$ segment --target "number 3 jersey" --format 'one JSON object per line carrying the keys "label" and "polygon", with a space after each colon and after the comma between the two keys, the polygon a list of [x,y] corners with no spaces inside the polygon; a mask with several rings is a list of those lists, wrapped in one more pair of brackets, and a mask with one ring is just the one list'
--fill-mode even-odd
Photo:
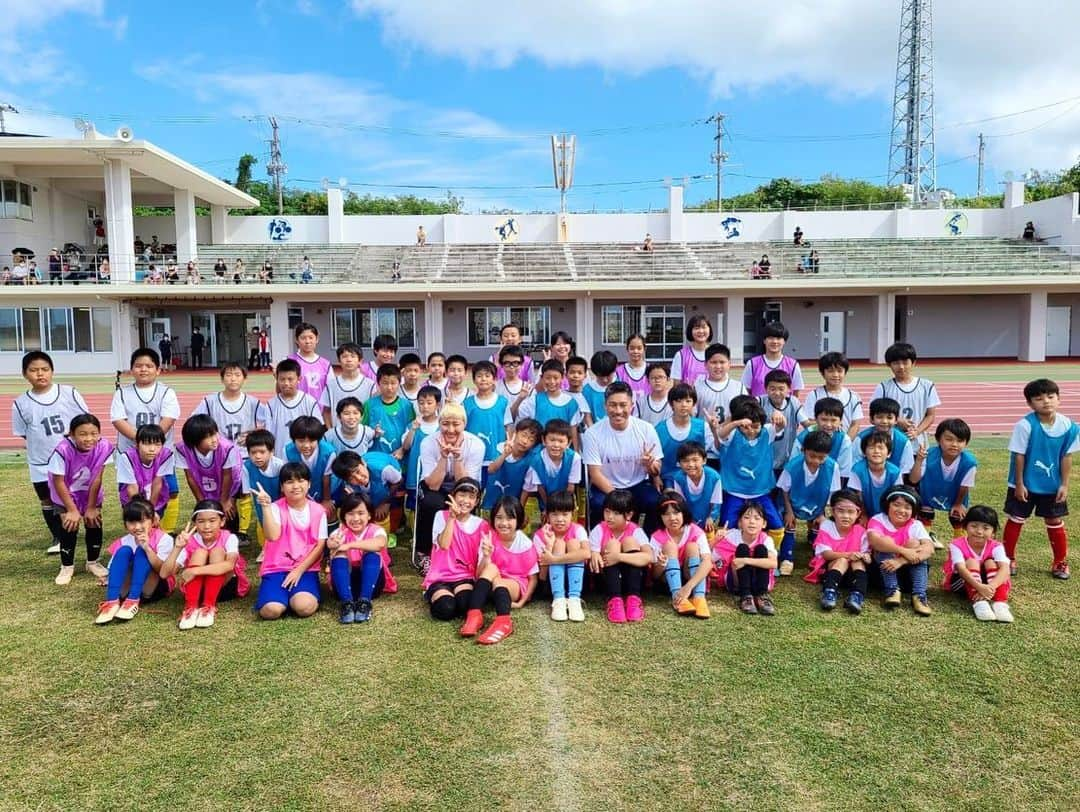
{"label": "number 3 jersey", "polygon": [[[176,421],[180,416],[180,408],[175,391],[170,387],[156,381],[151,387],[139,387],[134,384],[124,385],[115,391],[110,410],[110,421],[126,420],[137,430],[143,425],[160,424],[161,420],[170,418]],[[117,438],[117,450],[123,452],[135,446],[134,441],[118,433]],[[172,428],[165,432],[166,446],[173,448],[174,444]]]}
{"label": "number 3 jersey", "polygon": [[76,389],[68,385],[54,384],[47,392],[39,394],[28,391],[21,395],[12,404],[12,423],[13,435],[25,438],[31,482],[45,482],[49,480],[48,467],[49,458],[68,430],[71,420],[76,416],[89,411],[86,402]]}

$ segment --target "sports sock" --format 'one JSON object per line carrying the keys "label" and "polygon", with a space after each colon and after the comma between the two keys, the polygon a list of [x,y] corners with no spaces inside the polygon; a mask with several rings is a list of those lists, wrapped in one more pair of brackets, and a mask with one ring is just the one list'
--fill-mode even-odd
{"label": "sports sock", "polygon": [[610,566],[604,567],[602,572],[605,585],[609,598],[622,597],[622,576],[621,566],[617,564]]}
{"label": "sports sock", "polygon": [[511,608],[512,600],[509,592],[507,588],[501,586],[494,589],[492,593],[492,601],[495,607],[497,616],[509,616]]}
{"label": "sports sock", "polygon": [[678,590],[682,587],[682,572],[676,555],[668,558],[665,566],[664,575],[670,593],[674,596]]}
{"label": "sports sock", "polygon": [[474,586],[468,608],[471,609],[483,609],[487,601],[493,586],[493,582],[486,578],[478,578]]}
{"label": "sports sock", "polygon": [[552,564],[548,566],[548,577],[553,599],[565,598],[567,595],[567,565],[563,564]]}
{"label": "sports sock", "polygon": [[63,532],[60,516],[52,507],[47,508],[42,508],[42,512],[43,518],[51,534],[52,539],[58,540]]}
{"label": "sports sock", "polygon": [[1011,516],[1006,522],[1002,537],[1003,544],[1010,560],[1015,561],[1015,553],[1017,545],[1024,523],[1015,521]]}
{"label": "sports sock", "polygon": [[[699,568],[703,562],[700,557],[695,556],[689,557],[687,563],[691,576],[696,575]],[[705,595],[707,579],[703,579],[693,587],[691,594],[696,597]]]}
{"label": "sports sock", "polygon": [[1047,526],[1046,530],[1050,543],[1053,554],[1053,563],[1057,564],[1066,560],[1068,555],[1068,544],[1066,530],[1064,524],[1054,526]]}
{"label": "sports sock", "polygon": [[345,602],[351,602],[353,598],[351,584],[351,567],[349,558],[341,556],[335,556],[330,563],[330,574],[333,587],[340,601]]}
{"label": "sports sock", "polygon": [[852,574],[853,583],[851,588],[851,592],[857,592],[864,595],[866,594],[868,582],[868,573],[864,570],[855,570]]}
{"label": "sports sock", "polygon": [[634,595],[641,596],[644,568],[625,563],[619,565],[622,569],[622,578],[625,592],[627,596]]}
{"label": "sports sock", "polygon": [[[124,582],[131,567],[134,554],[130,548],[121,545],[113,556],[110,562],[106,591],[106,600],[112,601],[120,599]],[[128,594],[140,594],[131,589]]]}
{"label": "sports sock", "polygon": [[583,589],[583,585],[585,574],[585,565],[583,561],[578,563],[566,565],[567,579],[567,592],[569,597],[581,597]]}
{"label": "sports sock", "polygon": [[[134,552],[131,568],[131,578],[127,598],[140,601],[144,585],[152,569],[149,559],[144,550],[140,548]],[[110,579],[111,577],[111,561],[110,563]]]}
{"label": "sports sock", "polygon": [[226,573],[227,574],[211,575],[204,576],[205,582],[203,600],[203,605],[211,608],[216,607],[218,596],[230,574]]}
{"label": "sports sock", "polygon": [[196,576],[181,588],[184,598],[184,611],[197,609],[199,604],[199,599],[202,592],[203,580],[206,576]]}
{"label": "sports sock", "polygon": [[822,585],[823,589],[827,589],[838,590],[842,579],[842,575],[839,571],[832,569],[828,569],[825,573],[822,579]]}
{"label": "sports sock", "polygon": [[783,543],[785,532],[782,527],[765,531],[773,542],[776,549],[779,550]]}
{"label": "sports sock", "polygon": [[364,552],[361,563],[361,570],[360,599],[371,601],[382,567],[382,559],[380,554],[376,552]]}
{"label": "sports sock", "polygon": [[85,529],[85,541],[87,553],[87,562],[96,561],[99,557],[103,542],[103,527],[89,527]]}
{"label": "sports sock", "polygon": [[796,536],[794,530],[785,530],[780,544],[778,550],[778,560],[782,562],[785,561],[793,561],[796,541]]}

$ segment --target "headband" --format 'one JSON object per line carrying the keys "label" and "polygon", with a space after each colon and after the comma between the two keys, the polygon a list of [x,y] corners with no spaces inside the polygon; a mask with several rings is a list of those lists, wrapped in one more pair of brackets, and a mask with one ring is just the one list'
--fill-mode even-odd
{"label": "headband", "polygon": [[899,497],[904,499],[910,503],[913,507],[917,507],[917,500],[909,491],[897,488],[889,491],[885,494],[885,499],[886,503],[891,502],[894,498]]}
{"label": "headband", "polygon": [[661,501],[658,507],[662,508],[666,506],[671,505],[679,506],[679,501],[672,499]]}
{"label": "headband", "polygon": [[202,513],[212,513],[223,517],[226,515],[223,511],[213,508],[204,508],[193,511],[192,518]]}

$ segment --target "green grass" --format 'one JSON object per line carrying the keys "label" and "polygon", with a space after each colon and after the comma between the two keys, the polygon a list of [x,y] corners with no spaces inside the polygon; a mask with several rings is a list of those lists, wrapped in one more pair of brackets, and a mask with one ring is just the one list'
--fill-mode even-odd
{"label": "green grass", "polygon": [[[540,604],[516,612],[514,636],[490,650],[456,638],[456,627],[430,621],[420,601],[418,579],[395,551],[401,592],[378,600],[373,623],[340,628],[333,604],[308,621],[257,622],[249,599],[223,606],[214,629],[179,633],[177,599],[146,608],[134,622],[97,628],[92,620],[102,592],[82,570],[68,589],[52,585],[58,561],[44,556],[45,534],[21,466],[8,454],[0,464],[6,534],[0,552],[5,599],[0,615],[0,807],[47,809],[302,809],[351,806],[363,809],[590,809],[654,807],[668,809],[926,809],[1077,808],[1080,725],[1077,583],[1051,581],[1046,535],[1035,525],[1022,538],[1012,626],[977,623],[961,602],[932,591],[933,618],[919,620],[908,608],[886,615],[875,596],[861,618],[817,610],[815,589],[794,577],[776,588],[777,618],[743,617],[723,598],[712,596],[712,620],[679,619],[660,598],[647,601],[647,622],[627,628],[607,625],[598,600],[589,603],[585,624],[553,624]],[[1001,505],[1005,451],[981,449],[977,499]],[[121,530],[114,501],[107,509],[108,538]]]}

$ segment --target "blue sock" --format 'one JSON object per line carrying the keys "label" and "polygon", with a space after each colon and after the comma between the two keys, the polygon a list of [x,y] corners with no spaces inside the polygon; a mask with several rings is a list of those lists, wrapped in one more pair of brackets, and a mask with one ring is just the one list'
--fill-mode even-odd
{"label": "blue sock", "polygon": [[380,554],[375,552],[364,552],[361,563],[361,575],[360,598],[364,600],[371,600],[380,573],[382,569],[382,559]]}
{"label": "blue sock", "polygon": [[132,564],[134,556],[133,550],[121,545],[110,561],[107,584],[106,599],[110,601],[120,599],[122,589]]}
{"label": "blue sock", "polygon": [[[702,562],[700,557],[690,557],[687,562],[691,576],[695,575]],[[692,588],[692,596],[699,597],[704,597],[706,588],[705,579],[703,579]]]}
{"label": "blue sock", "polygon": [[331,580],[335,591],[340,601],[344,602],[353,600],[351,584],[351,571],[350,560],[346,557],[337,556],[331,559]]}
{"label": "blue sock", "polygon": [[551,588],[553,599],[563,598],[567,597],[566,581],[567,577],[567,565],[563,564],[551,564],[548,568],[548,577]]}
{"label": "blue sock", "polygon": [[566,565],[567,571],[568,595],[573,598],[580,598],[582,593],[585,574],[585,565],[583,561],[578,563]]}
{"label": "blue sock", "polygon": [[152,569],[152,567],[145,551],[141,547],[134,552],[129,589],[127,599],[141,600],[142,593],[144,585]]}
{"label": "blue sock", "polygon": [[794,552],[796,541],[795,531],[785,530],[783,538],[778,554],[778,561],[794,561]]}
{"label": "blue sock", "polygon": [[681,568],[677,556],[668,557],[665,567],[664,575],[670,592],[673,595],[682,587],[682,577]]}

